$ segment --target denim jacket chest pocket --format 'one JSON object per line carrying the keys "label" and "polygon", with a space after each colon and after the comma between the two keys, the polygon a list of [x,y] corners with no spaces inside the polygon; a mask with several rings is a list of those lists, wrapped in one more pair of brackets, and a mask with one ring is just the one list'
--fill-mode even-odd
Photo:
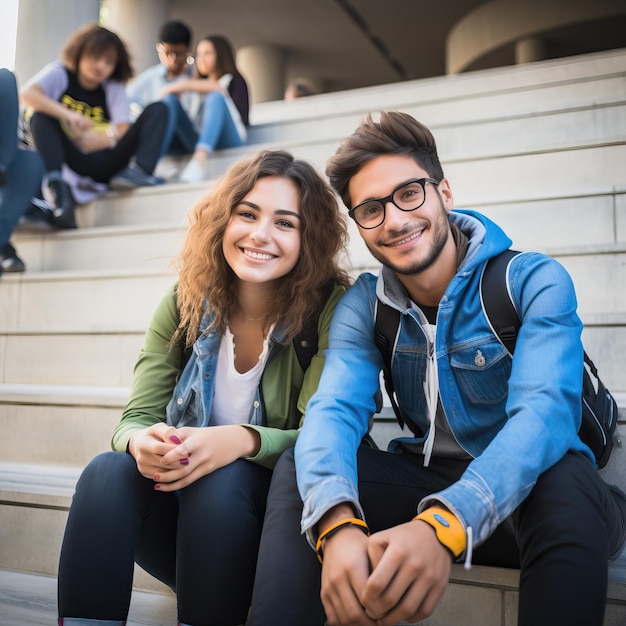
{"label": "denim jacket chest pocket", "polygon": [[426,376],[427,360],[427,347],[423,345],[410,345],[404,346],[399,343],[394,352],[392,367],[392,374],[394,381],[403,381],[399,383],[394,383],[396,389],[401,387],[402,391],[399,401],[404,409],[418,415],[424,411],[424,394],[423,387]]}
{"label": "denim jacket chest pocket", "polygon": [[506,350],[498,341],[472,346],[453,352],[450,356],[450,363],[456,383],[463,397],[472,404],[496,404],[501,402],[506,398],[508,391],[508,382],[511,371],[511,360]]}

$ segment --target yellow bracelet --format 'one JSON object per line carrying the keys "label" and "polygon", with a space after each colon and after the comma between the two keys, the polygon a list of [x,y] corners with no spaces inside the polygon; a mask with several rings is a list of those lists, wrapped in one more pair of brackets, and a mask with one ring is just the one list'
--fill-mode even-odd
{"label": "yellow bracelet", "polygon": [[425,522],[434,528],[438,541],[451,552],[454,558],[458,557],[463,553],[466,548],[467,542],[465,530],[456,516],[449,511],[441,507],[435,506],[429,508],[413,518],[415,520],[420,520]]}
{"label": "yellow bracelet", "polygon": [[316,543],[316,552],[320,563],[323,563],[323,558],[322,541],[329,538],[338,531],[342,527],[350,525],[358,527],[368,536],[371,534],[367,525],[363,520],[356,518],[346,518],[333,524],[324,530],[319,536]]}

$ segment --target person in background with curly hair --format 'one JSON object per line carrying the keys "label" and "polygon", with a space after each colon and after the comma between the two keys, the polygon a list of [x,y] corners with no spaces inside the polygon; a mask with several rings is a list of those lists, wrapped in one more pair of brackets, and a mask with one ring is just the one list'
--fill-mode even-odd
{"label": "person in background with curly hair", "polygon": [[[50,63],[26,83],[20,92],[21,103],[27,108],[26,114],[34,145],[43,158],[47,169],[43,193],[55,207],[53,223],[60,228],[76,228],[74,209],[82,189],[89,185],[95,192],[105,191],[108,184],[112,189],[127,190],[163,182],[153,176],[167,124],[167,110],[163,103],[153,103],[146,108],[134,124],[130,125],[130,103],[124,86],[133,74],[127,47],[115,33],[95,24],[88,24],[71,35],[62,51],[61,60]],[[85,195],[83,202],[93,198]]]}
{"label": "person in background with curly hair", "polygon": [[[265,151],[232,167],[210,193],[196,205],[179,260],[179,279],[156,308],[136,365],[130,399],[112,439],[113,451],[98,455],[83,471],[71,505],[60,558],[58,589],[60,625],[123,624],[130,602],[134,561],[176,592],[180,624],[243,624],[249,608],[267,494],[275,461],[284,450],[293,446],[303,422],[305,408],[321,377],[332,311],[350,283],[339,263],[345,251],[346,225],[339,213],[335,195],[311,165],[283,151]],[[298,358],[296,337],[317,314],[318,350],[304,370]]]}

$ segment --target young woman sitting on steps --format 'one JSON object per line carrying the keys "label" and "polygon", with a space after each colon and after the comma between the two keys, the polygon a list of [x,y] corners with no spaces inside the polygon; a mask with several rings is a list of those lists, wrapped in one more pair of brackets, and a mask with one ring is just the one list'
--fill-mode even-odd
{"label": "young woman sitting on steps", "polygon": [[[275,461],[297,438],[308,400],[316,389],[321,374],[332,312],[350,281],[337,260],[343,255],[346,230],[332,191],[310,165],[282,151],[262,153],[233,167],[194,210],[181,255],[178,284],[170,289],[156,309],[135,368],[130,400],[112,437],[113,452],[102,453],[86,467],[78,483],[69,514],[60,559],[58,586],[59,623],[68,626],[103,623],[109,626],[123,623],[128,613],[135,562],[177,592],[179,623],[197,626],[208,624],[237,625],[245,622],[251,598],[267,494]],[[312,317],[317,319],[318,350],[303,371],[294,341]]]}

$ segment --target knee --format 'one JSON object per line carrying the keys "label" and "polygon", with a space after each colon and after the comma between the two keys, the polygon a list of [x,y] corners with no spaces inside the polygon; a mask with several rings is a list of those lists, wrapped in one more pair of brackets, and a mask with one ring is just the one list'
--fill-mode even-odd
{"label": "knee", "polygon": [[3,97],[8,96],[17,100],[17,84],[15,76],[11,71],[6,68],[0,68],[0,91]]}
{"label": "knee", "polygon": [[217,110],[227,110],[227,107],[225,97],[222,93],[218,91],[214,91],[207,94],[204,99],[204,109],[205,113],[209,111],[214,112]]}
{"label": "knee", "polygon": [[110,451],[101,454],[94,458],[89,463],[84,469],[77,484],[77,492],[94,493],[98,498],[104,493],[108,493],[112,490],[106,486],[113,484],[123,484],[128,481],[128,474],[138,474],[134,459],[131,455],[119,452]]}
{"label": "knee", "polygon": [[145,117],[151,122],[162,119],[166,120],[170,114],[171,108],[166,104],[164,100],[152,103],[145,108],[140,117]]}
{"label": "knee", "polygon": [[179,106],[180,102],[176,94],[167,94],[159,101],[169,110],[175,110]]}

